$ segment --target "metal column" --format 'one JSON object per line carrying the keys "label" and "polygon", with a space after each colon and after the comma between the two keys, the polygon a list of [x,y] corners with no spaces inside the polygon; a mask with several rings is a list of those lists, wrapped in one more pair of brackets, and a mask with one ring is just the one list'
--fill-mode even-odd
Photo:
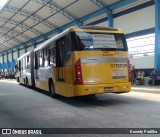
{"label": "metal column", "polygon": [[44,38],[44,42],[45,41],[48,39],[46,35]]}
{"label": "metal column", "polygon": [[36,47],[36,42],[34,42],[33,44],[34,50]]}
{"label": "metal column", "polygon": [[5,64],[4,59],[4,52],[2,55],[2,62],[3,66],[2,67],[4,73]]}
{"label": "metal column", "polygon": [[155,0],[155,51],[154,66],[155,68],[158,72],[160,75],[160,0]]}
{"label": "metal column", "polygon": [[108,10],[107,14],[108,12],[108,23],[109,27],[113,27],[113,17],[112,10]]}
{"label": "metal column", "polygon": [[14,60],[13,53],[13,49],[11,49],[11,54],[12,66],[12,71],[14,71]]}
{"label": "metal column", "polygon": [[8,54],[8,50],[6,53],[6,68],[8,72],[9,70],[9,65]]}
{"label": "metal column", "polygon": [[27,52],[27,46],[24,47],[25,53]]}
{"label": "metal column", "polygon": [[18,59],[20,56],[20,54],[19,47],[17,47],[17,53]]}

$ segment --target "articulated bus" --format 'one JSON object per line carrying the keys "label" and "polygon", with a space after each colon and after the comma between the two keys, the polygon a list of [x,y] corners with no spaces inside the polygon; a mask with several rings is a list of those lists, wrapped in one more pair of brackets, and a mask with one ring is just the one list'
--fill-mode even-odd
{"label": "articulated bus", "polygon": [[104,27],[92,26],[82,26],[80,27],[72,27],[55,36],[40,44],[38,47],[31,51],[26,53],[18,58],[16,68],[17,73],[16,78],[18,83],[24,84],[28,87],[35,87],[50,92],[53,97],[60,95],[68,97],[88,95],[93,95],[103,93],[122,93],[129,92],[131,88],[130,77],[130,72],[128,54],[128,50],[126,40],[123,31],[120,29],[116,29]]}

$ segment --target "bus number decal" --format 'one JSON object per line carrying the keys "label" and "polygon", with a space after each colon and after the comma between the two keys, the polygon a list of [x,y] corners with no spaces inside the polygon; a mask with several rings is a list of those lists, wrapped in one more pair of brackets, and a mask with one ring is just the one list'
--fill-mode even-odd
{"label": "bus number decal", "polygon": [[110,64],[110,67],[113,68],[126,68],[127,66],[127,64]]}

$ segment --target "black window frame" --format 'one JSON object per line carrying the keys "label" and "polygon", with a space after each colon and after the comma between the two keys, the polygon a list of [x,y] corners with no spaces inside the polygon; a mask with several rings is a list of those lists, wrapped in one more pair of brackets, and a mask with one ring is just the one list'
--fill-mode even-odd
{"label": "black window frame", "polygon": [[[67,34],[56,41],[56,66],[58,67],[62,67],[66,65],[66,64],[69,60],[71,56],[71,52],[73,51],[71,39],[71,37],[70,33],[67,33]],[[68,54],[67,56],[66,48],[67,50],[70,49]],[[66,40],[66,36],[67,38],[69,35],[69,40]],[[67,43],[67,42],[69,42],[68,46]]]}

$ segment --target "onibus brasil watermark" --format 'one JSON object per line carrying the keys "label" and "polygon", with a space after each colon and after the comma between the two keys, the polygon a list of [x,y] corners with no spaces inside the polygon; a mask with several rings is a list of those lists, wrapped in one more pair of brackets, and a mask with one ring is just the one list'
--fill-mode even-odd
{"label": "onibus brasil watermark", "polygon": [[160,134],[160,128],[4,128],[2,129],[1,127],[0,134],[17,134],[21,135],[28,134]]}
{"label": "onibus brasil watermark", "polygon": [[2,134],[17,134],[21,135],[28,134],[42,134],[42,131],[41,130],[37,130],[36,128],[36,130],[32,129],[2,129]]}

